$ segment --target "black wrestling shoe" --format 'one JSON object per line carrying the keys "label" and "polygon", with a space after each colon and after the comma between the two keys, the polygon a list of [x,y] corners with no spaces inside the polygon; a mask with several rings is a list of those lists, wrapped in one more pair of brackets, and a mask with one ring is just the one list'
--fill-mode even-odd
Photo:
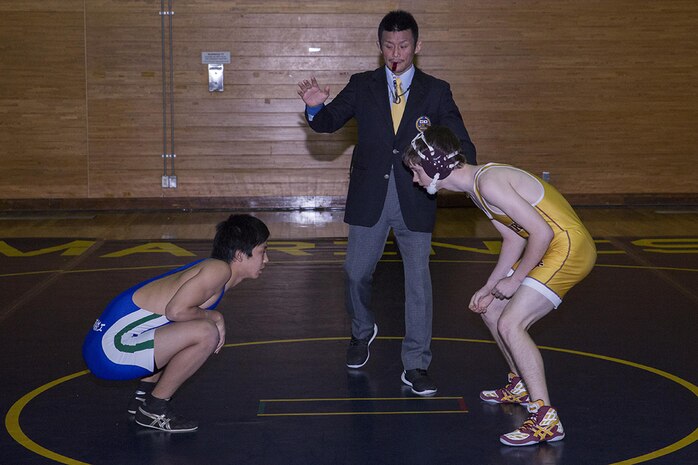
{"label": "black wrestling shoe", "polygon": [[198,430],[198,425],[195,421],[189,420],[173,413],[166,401],[159,400],[160,408],[150,408],[147,399],[138,409],[135,416],[135,422],[141,426],[167,432],[177,433],[184,432],[192,432]]}
{"label": "black wrestling shoe", "polygon": [[141,381],[138,386],[134,394],[129,401],[127,408],[127,412],[131,415],[135,415],[138,409],[143,403],[145,400],[146,395],[151,393],[154,388],[156,383],[145,382]]}
{"label": "black wrestling shoe", "polygon": [[408,386],[410,386],[413,393],[422,396],[432,396],[436,394],[437,388],[435,384],[428,375],[427,370],[421,369],[413,369],[409,370],[403,371],[401,378],[402,382]]}
{"label": "black wrestling shoe", "polygon": [[352,335],[352,337],[347,350],[346,364],[348,368],[356,369],[364,366],[367,362],[370,356],[369,347],[375,338],[378,330],[376,324],[374,324],[373,331],[371,335],[363,339],[358,339]]}

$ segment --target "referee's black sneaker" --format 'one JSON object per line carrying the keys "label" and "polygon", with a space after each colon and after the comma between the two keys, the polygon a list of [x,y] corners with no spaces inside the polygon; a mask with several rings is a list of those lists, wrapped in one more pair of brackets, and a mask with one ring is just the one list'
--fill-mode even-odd
{"label": "referee's black sneaker", "polygon": [[425,369],[413,369],[409,370],[403,371],[401,378],[402,382],[411,388],[412,392],[420,396],[432,396],[436,394],[437,388],[435,384],[431,379]]}
{"label": "referee's black sneaker", "polygon": [[372,334],[365,338],[359,339],[352,335],[347,351],[346,364],[348,368],[356,369],[366,365],[370,355],[369,347],[377,335],[378,329],[376,324],[374,324]]}

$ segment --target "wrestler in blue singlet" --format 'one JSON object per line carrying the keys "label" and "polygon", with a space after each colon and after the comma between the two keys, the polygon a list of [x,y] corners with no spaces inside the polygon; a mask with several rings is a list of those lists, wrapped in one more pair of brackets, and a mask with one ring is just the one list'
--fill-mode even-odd
{"label": "wrestler in blue singlet", "polygon": [[[155,329],[172,322],[165,316],[137,307],[133,301],[133,296],[137,290],[149,283],[169,275],[183,271],[203,261],[198,260],[135,285],[114,298],[95,322],[84,342],[82,351],[85,362],[93,374],[100,378],[112,380],[123,380],[140,378],[153,374],[157,369],[154,359],[154,341]],[[223,297],[224,288],[218,299],[208,309],[214,309]]]}

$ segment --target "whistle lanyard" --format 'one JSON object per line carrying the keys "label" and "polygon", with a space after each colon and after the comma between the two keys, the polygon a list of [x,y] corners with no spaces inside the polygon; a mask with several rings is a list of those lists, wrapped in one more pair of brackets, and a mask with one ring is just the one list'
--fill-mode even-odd
{"label": "whistle lanyard", "polygon": [[393,76],[393,86],[390,90],[391,99],[394,104],[398,104],[402,102],[401,101],[402,97],[406,95],[409,91],[411,87],[411,82],[409,87],[404,91],[402,93],[398,93],[398,85],[395,76]]}
{"label": "whistle lanyard", "polygon": [[403,97],[407,98],[412,84],[415,73],[415,68],[412,66],[400,76],[403,89],[404,89],[406,84],[409,83],[406,90],[401,93],[398,92],[396,79],[397,77],[391,70],[386,67],[386,75],[388,86],[390,100],[391,104],[400,104]]}

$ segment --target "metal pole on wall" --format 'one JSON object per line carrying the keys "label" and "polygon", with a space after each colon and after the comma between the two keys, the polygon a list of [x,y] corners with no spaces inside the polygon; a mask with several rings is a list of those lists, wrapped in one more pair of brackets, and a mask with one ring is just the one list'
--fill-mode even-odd
{"label": "metal pole on wall", "polygon": [[[173,29],[173,22],[172,17],[174,13],[172,9],[173,0],[168,0],[168,8],[166,11],[164,0],[161,0],[161,51],[162,73],[162,102],[163,124],[163,173],[160,185],[164,188],[177,188],[177,178],[175,174],[174,125],[174,91],[173,82],[174,78],[173,57],[173,45],[172,41]],[[168,16],[168,30],[169,56],[166,56],[165,33],[165,16]],[[167,110],[169,100],[170,112],[169,124],[170,128],[170,145],[171,153],[167,149],[167,135],[168,117]],[[169,87],[168,85],[167,70],[166,63],[169,59]],[[167,159],[170,159],[170,169],[168,173]]]}
{"label": "metal pole on wall", "polygon": [[173,0],[168,0],[169,20],[169,52],[170,74],[170,86],[169,90],[170,94],[170,119],[171,139],[170,143],[171,153],[171,165],[170,188],[176,188],[177,186],[175,171],[175,160],[176,156],[175,147],[175,139],[174,130],[175,126],[174,121],[174,67],[173,63],[174,59],[173,52]]}
{"label": "metal pole on wall", "polygon": [[163,139],[162,155],[163,164],[162,185],[163,189],[169,187],[167,167],[167,131],[166,90],[165,55],[165,32],[164,9],[164,0],[161,0],[160,16],[161,20],[161,55],[162,77],[162,117],[163,131],[162,135]]}

